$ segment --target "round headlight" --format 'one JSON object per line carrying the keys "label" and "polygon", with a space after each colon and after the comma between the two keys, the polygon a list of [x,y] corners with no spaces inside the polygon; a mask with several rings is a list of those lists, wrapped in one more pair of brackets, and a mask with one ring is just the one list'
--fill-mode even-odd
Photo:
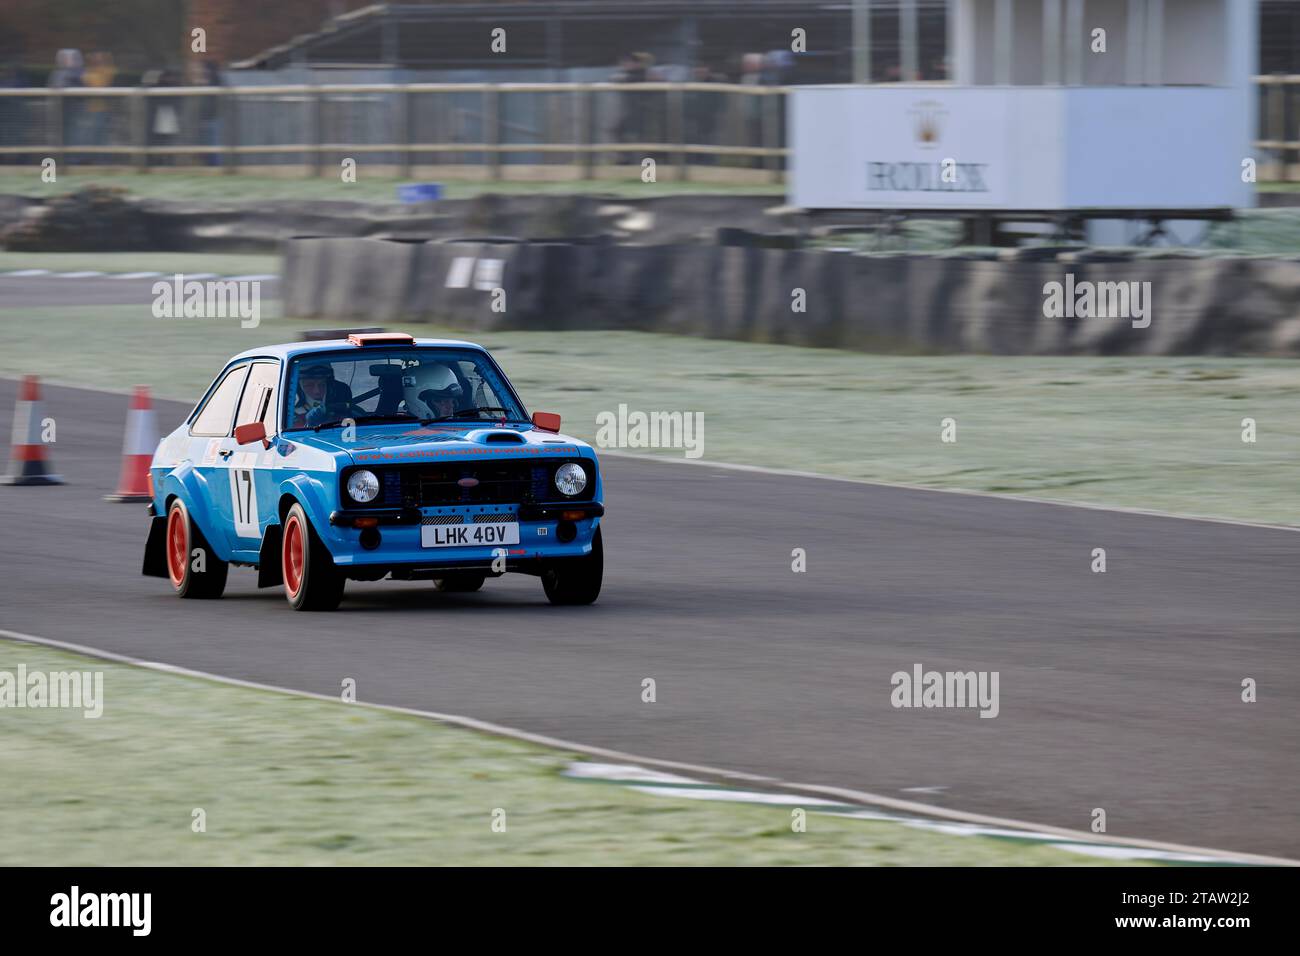
{"label": "round headlight", "polygon": [[380,487],[377,476],[371,471],[362,469],[352,473],[348,478],[346,487],[349,496],[358,503],[367,503],[373,501],[378,495]]}
{"label": "round headlight", "polygon": [[587,478],[585,471],[580,465],[573,463],[567,463],[560,466],[555,473],[554,482],[557,489],[564,495],[570,497],[578,495],[586,488]]}

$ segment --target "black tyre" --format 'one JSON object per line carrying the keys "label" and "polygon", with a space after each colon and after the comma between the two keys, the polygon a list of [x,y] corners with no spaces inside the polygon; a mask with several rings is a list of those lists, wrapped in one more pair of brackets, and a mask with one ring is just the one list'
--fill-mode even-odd
{"label": "black tyre", "polygon": [[450,572],[445,577],[434,579],[434,586],[437,591],[448,593],[468,593],[478,591],[485,582],[486,574],[479,572]]}
{"label": "black tyre", "polygon": [[584,605],[593,603],[600,593],[603,576],[603,545],[599,526],[594,534],[591,554],[580,558],[555,561],[541,576],[545,594],[553,605]]}
{"label": "black tyre", "polygon": [[165,541],[168,575],[176,594],[181,598],[194,599],[214,599],[222,596],[228,577],[228,564],[216,557],[202,533],[192,520],[183,502],[176,498],[169,507]]}
{"label": "black tyre", "polygon": [[286,598],[293,609],[300,611],[331,611],[337,608],[342,598],[346,579],[337,569],[330,554],[315,532],[301,505],[295,503],[286,514],[281,540],[282,573]]}

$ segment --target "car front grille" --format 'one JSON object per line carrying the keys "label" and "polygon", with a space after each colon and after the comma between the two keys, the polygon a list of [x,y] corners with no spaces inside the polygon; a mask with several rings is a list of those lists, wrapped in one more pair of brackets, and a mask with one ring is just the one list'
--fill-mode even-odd
{"label": "car front grille", "polygon": [[449,514],[426,515],[422,517],[421,524],[427,526],[459,525],[465,523],[463,513],[453,513]]}
{"label": "car front grille", "polygon": [[462,512],[442,513],[431,515],[424,515],[421,520],[421,524],[425,526],[435,526],[458,525],[467,523],[476,524],[487,524],[508,523],[516,521],[518,517],[514,511],[503,511],[501,512],[487,512],[468,515]]}
{"label": "car front grille", "polygon": [[[554,470],[567,460],[556,459],[543,462],[498,460],[461,462],[431,465],[409,465],[398,468],[402,503],[407,506],[428,507],[474,505],[517,504],[558,500],[562,498],[553,486]],[[590,463],[582,462],[589,474],[589,482],[583,494],[572,500],[590,500],[594,491],[595,478]]]}
{"label": "car front grille", "polygon": [[[468,462],[451,465],[419,466],[403,469],[403,497],[422,507],[433,506],[491,504],[520,502],[533,493],[533,465],[529,463],[506,461],[502,462]],[[546,470],[538,467],[544,481]]]}

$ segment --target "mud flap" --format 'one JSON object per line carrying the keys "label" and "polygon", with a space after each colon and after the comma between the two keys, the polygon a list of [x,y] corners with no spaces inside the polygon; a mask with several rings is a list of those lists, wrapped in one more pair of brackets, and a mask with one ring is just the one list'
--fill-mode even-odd
{"label": "mud flap", "polygon": [[257,587],[262,588],[273,587],[282,584],[281,547],[282,525],[267,525],[263,536],[259,554]]}
{"label": "mud flap", "polygon": [[166,557],[166,535],[167,517],[153,517],[151,520],[143,559],[142,574],[146,576],[169,578]]}

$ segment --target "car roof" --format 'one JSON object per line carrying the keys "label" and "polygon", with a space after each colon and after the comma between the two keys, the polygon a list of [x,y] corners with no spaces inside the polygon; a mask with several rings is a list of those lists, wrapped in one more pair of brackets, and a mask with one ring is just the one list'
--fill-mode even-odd
{"label": "car roof", "polygon": [[249,349],[232,357],[227,364],[248,358],[269,357],[287,360],[301,354],[334,351],[362,354],[368,351],[394,348],[445,347],[465,348],[486,352],[485,348],[475,343],[459,340],[424,338],[415,338],[410,345],[403,343],[389,343],[360,346],[352,344],[345,338],[284,343]]}

